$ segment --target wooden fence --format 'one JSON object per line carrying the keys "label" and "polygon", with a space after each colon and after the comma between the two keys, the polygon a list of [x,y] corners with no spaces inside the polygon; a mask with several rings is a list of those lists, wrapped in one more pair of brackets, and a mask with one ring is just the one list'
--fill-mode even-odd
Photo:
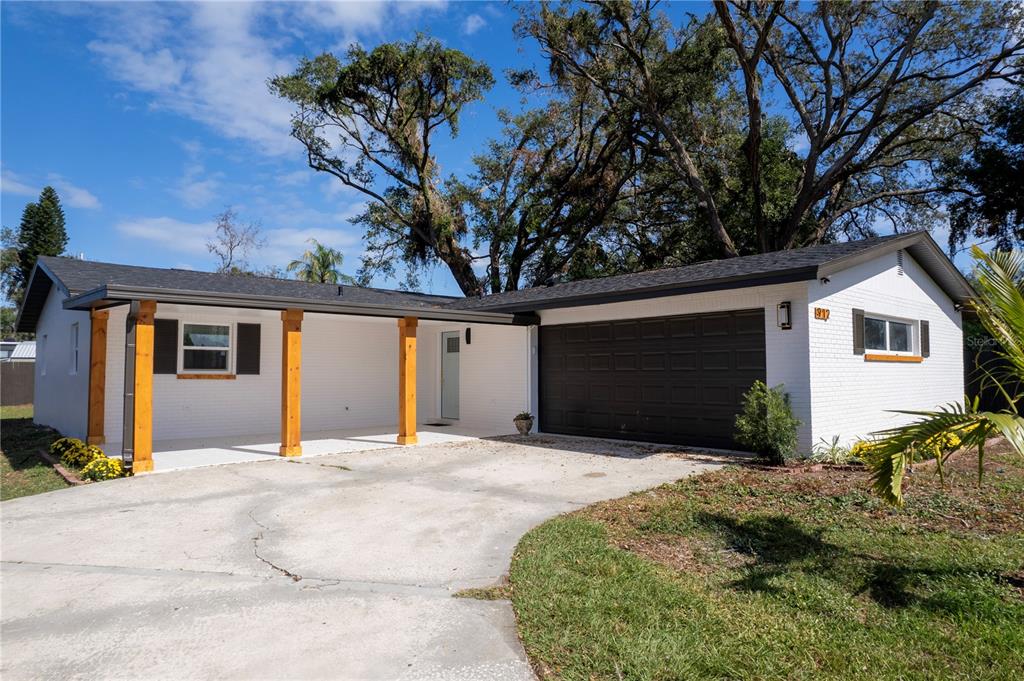
{"label": "wooden fence", "polygon": [[6,406],[28,404],[34,403],[34,377],[35,363],[30,361],[26,362],[14,362],[6,361],[0,363],[0,405]]}

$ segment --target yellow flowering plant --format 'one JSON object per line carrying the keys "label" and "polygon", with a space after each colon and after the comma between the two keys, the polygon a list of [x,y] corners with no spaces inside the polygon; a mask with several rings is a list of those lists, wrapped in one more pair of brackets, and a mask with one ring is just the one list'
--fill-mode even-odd
{"label": "yellow flowering plant", "polygon": [[86,480],[99,481],[119,478],[125,476],[126,472],[121,460],[104,456],[94,459],[85,466],[81,472],[81,477]]}
{"label": "yellow flowering plant", "polygon": [[[62,438],[70,441],[61,447],[60,460],[63,465],[75,468],[83,468],[96,459],[106,457],[105,453],[98,447],[94,445],[88,445],[81,441],[73,438]],[[50,451],[54,451],[52,447]]]}

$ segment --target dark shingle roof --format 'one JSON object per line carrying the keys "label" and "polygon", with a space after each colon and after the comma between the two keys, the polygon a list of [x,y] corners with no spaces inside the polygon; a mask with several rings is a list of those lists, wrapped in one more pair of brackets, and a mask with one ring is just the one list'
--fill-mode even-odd
{"label": "dark shingle roof", "polygon": [[68,303],[77,309],[149,298],[175,303],[284,309],[288,307],[331,313],[385,316],[417,316],[421,318],[492,323],[532,323],[530,315],[513,318],[513,313],[530,313],[537,310],[787,282],[812,280],[899,249],[905,249],[955,302],[964,302],[974,294],[967,282],[926,231],[704,262],[691,265],[538,287],[482,297],[462,298],[351,286],[339,286],[268,278],[111,264],[60,257],[41,257],[25,296],[17,324],[18,331],[33,331],[53,281],[76,299]]}
{"label": "dark shingle roof", "polygon": [[232,275],[177,269],[143,267],[88,261],[64,257],[41,257],[39,261],[74,295],[105,286],[142,287],[171,290],[301,299],[319,302],[338,302],[409,307],[439,307],[458,299],[453,297],[344,285],[340,294],[336,284],[322,284],[265,277]]}
{"label": "dark shingle roof", "polygon": [[798,249],[709,261],[689,265],[537,287],[477,298],[464,298],[452,303],[451,307],[480,310],[503,310],[536,309],[560,304],[569,300],[612,295],[625,297],[645,291],[674,290],[711,286],[716,283],[741,282],[745,285],[755,285],[754,279],[787,281],[813,279],[817,268],[825,264],[870,250],[895,239],[904,239],[909,235],[893,235],[848,242],[819,245]]}

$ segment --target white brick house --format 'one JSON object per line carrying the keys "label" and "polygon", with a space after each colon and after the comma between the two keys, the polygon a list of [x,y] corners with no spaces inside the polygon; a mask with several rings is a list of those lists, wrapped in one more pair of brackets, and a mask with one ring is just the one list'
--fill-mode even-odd
{"label": "white brick house", "polygon": [[837,435],[845,444],[903,420],[893,409],[926,409],[963,399],[961,308],[973,292],[928,234],[922,232],[534,288],[471,299],[97,263],[63,258],[41,258],[26,293],[17,328],[38,334],[35,420],[134,458],[137,472],[162,444],[185,438],[240,438],[279,432],[281,453],[295,455],[319,432],[352,429],[388,432],[397,422],[399,442],[415,442],[418,423],[453,424],[478,436],[513,432],[512,418],[522,410],[534,413],[540,431],[732,448],[732,425],[742,394],[755,379],[784,386],[800,425],[800,448]]}

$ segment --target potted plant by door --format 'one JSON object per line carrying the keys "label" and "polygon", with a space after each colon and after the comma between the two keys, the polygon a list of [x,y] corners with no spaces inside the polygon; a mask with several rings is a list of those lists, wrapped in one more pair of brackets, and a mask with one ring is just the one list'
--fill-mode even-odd
{"label": "potted plant by door", "polygon": [[518,414],[514,419],[514,423],[520,435],[528,435],[533,427],[533,416],[529,411],[525,411]]}

